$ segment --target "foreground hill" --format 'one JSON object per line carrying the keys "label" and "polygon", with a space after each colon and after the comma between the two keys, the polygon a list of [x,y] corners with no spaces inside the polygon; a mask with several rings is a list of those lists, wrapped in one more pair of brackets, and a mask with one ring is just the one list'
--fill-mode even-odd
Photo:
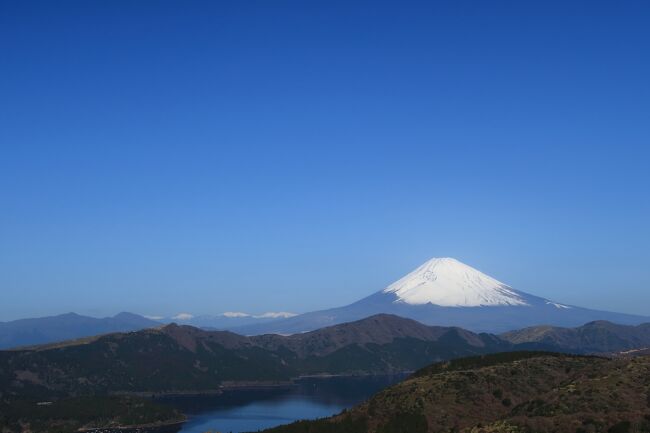
{"label": "foreground hill", "polygon": [[162,328],[106,335],[88,340],[22,350],[0,352],[0,388],[5,396],[26,397],[89,395],[122,392],[166,392],[214,390],[229,382],[286,381],[301,375],[324,374],[386,373],[414,370],[432,362],[472,355],[513,350],[531,346],[514,344],[488,334],[477,334],[456,328],[429,327],[411,320],[387,315],[378,315],[359,321],[292,336],[267,335],[256,337],[247,337],[224,331],[208,331],[186,326],[169,325]]}
{"label": "foreground hill", "polygon": [[450,432],[479,433],[556,432],[561,433],[608,432],[617,433],[650,431],[650,357],[612,360],[601,358],[534,352],[519,352],[489,355],[436,364],[421,370],[405,381],[380,392],[367,402],[337,416],[315,421],[305,421],[267,430],[268,433],[425,433]]}
{"label": "foreground hill", "polygon": [[84,316],[73,313],[68,313],[62,315],[38,318],[23,319],[7,322],[0,322],[0,349],[36,345],[109,333],[134,331],[161,325],[156,322],[132,313],[121,313],[112,317],[102,318],[96,318]]}
{"label": "foreground hill", "polygon": [[247,335],[274,333],[286,334],[299,333],[337,324],[356,320],[376,314],[385,313],[410,318],[429,325],[461,327],[476,332],[502,332],[542,324],[571,327],[598,320],[605,320],[628,325],[636,325],[650,321],[649,317],[594,310],[562,304],[517,290],[471,267],[451,258],[433,258],[382,290],[347,306],[307,313],[270,323],[232,328],[233,331]]}
{"label": "foreground hill", "polygon": [[[0,431],[4,433],[73,433],[81,431],[100,433],[108,433],[119,431],[126,433],[176,433],[180,428],[180,424],[186,420],[185,416],[173,408],[157,404],[150,400],[131,396],[86,396],[84,397],[67,398],[49,402],[34,400],[7,401],[0,399]],[[133,428],[125,430],[127,426]]]}

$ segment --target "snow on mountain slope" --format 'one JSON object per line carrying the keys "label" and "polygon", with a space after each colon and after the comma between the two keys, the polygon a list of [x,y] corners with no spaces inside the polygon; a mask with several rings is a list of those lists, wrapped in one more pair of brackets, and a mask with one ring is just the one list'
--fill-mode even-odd
{"label": "snow on mountain slope", "polygon": [[504,306],[529,305],[522,297],[508,286],[481,272],[452,258],[433,258],[386,288],[383,293],[395,293],[398,301],[414,305],[431,303],[440,306],[453,307]]}
{"label": "snow on mountain slope", "polygon": [[428,325],[447,326],[456,326],[478,332],[503,332],[530,326],[547,325],[574,327],[596,320],[607,320],[614,323],[634,325],[650,321],[648,317],[612,312],[594,310],[562,304],[517,290],[471,267],[451,258],[433,258],[386,288],[346,306],[306,313],[268,323],[229,328],[237,332],[247,335],[267,333],[290,334],[308,331],[336,324],[358,320],[376,314],[386,313],[412,319]]}
{"label": "snow on mountain slope", "polygon": [[253,314],[236,311],[228,311],[214,315],[195,315],[188,313],[181,313],[169,318],[161,317],[157,317],[157,320],[162,323],[168,323],[177,322],[180,324],[212,329],[229,329],[241,326],[266,323],[279,320],[290,318],[298,314],[287,312],[267,312],[259,314]]}

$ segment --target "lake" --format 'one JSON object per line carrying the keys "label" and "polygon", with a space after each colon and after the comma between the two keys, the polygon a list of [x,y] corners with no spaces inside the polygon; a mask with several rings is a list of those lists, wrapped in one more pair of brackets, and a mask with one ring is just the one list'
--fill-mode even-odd
{"label": "lake", "polygon": [[194,396],[170,397],[162,399],[165,403],[173,405],[185,413],[189,418],[178,433],[203,433],[207,431],[217,431],[223,433],[253,432],[258,430],[292,422],[301,419],[312,419],[330,416],[365,400],[380,390],[405,378],[405,375],[384,376],[312,378],[300,379],[294,386],[281,388],[229,390],[220,395],[212,396]]}

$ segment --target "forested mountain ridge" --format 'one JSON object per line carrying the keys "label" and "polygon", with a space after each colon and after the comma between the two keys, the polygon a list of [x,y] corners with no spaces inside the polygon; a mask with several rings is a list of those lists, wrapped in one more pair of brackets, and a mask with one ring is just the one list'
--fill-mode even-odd
{"label": "forested mountain ridge", "polygon": [[286,381],[301,375],[390,373],[413,370],[436,361],[492,352],[514,350],[520,347],[489,334],[476,334],[457,328],[428,327],[412,320],[386,315],[378,315],[359,321],[292,336],[270,335],[247,337],[224,331],[207,331],[187,326],[169,325],[161,328],[100,336],[96,338],[51,346],[37,347],[24,350],[0,351],[0,382],[4,395],[26,396],[33,395],[89,395],[122,392],[152,392],[201,391],[218,389],[225,381]]}

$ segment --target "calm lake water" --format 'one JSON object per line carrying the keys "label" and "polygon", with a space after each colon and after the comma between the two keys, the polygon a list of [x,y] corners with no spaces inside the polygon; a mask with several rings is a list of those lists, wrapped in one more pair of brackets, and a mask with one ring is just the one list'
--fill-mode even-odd
{"label": "calm lake water", "polygon": [[301,419],[313,419],[332,415],[361,402],[380,390],[403,379],[405,375],[388,376],[315,378],[300,380],[295,386],[281,389],[246,390],[233,390],[217,396],[202,396],[165,398],[163,402],[176,406],[190,417],[178,433],[203,433],[210,430],[225,433],[253,432],[262,429],[292,422]]}

